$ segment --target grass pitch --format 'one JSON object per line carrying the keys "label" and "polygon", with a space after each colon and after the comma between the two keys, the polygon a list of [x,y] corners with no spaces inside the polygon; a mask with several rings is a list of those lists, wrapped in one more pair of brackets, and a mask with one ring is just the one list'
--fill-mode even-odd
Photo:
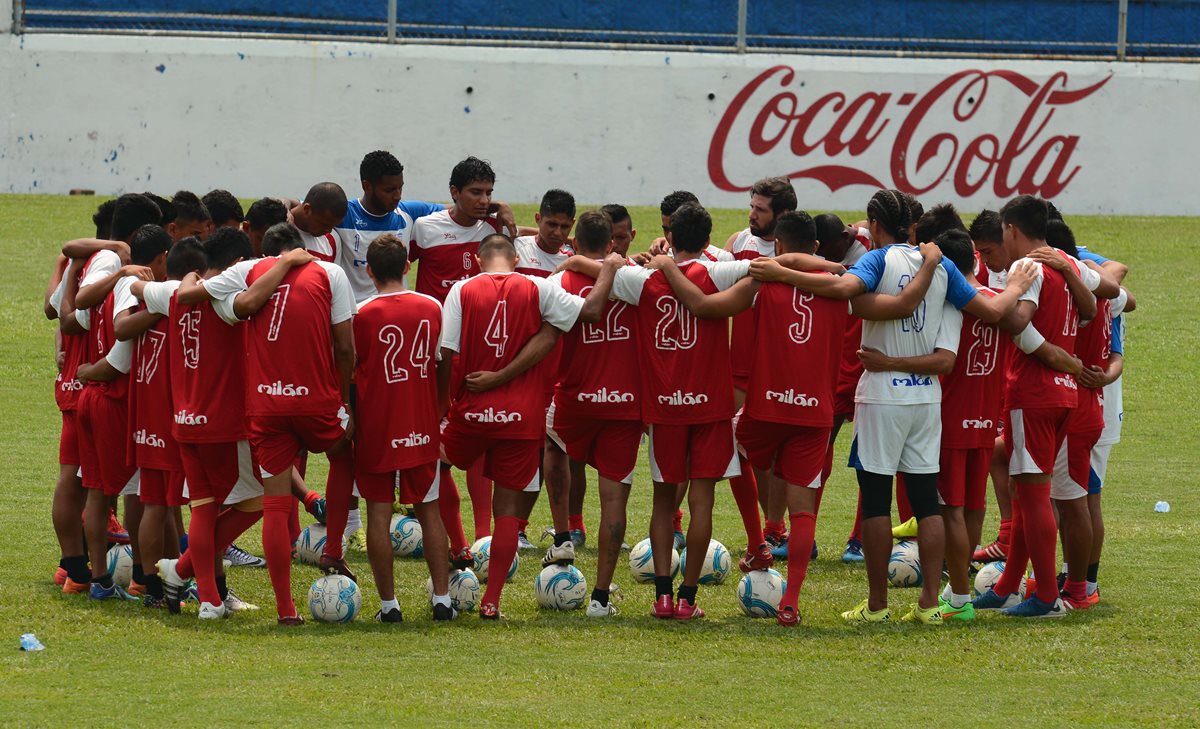
{"label": "grass pitch", "polygon": [[[624,594],[620,616],[606,621],[538,610],[531,594],[538,559],[529,554],[505,594],[506,623],[483,624],[471,613],[452,625],[433,625],[428,616],[423,561],[397,561],[398,592],[408,622],[391,627],[368,620],[379,606],[364,554],[350,555],[364,588],[364,617],[349,625],[278,629],[266,570],[232,569],[229,584],[263,610],[214,624],[199,624],[192,608],[182,616],[61,594],[50,582],[59,555],[49,516],[60,420],[53,401],[53,327],[41,315],[41,298],[54,254],[66,239],[91,235],[90,215],[98,199],[0,195],[0,292],[6,305],[0,312],[0,453],[0,646],[0,711],[15,725],[164,721],[189,724],[406,723],[510,725],[899,725],[1004,726],[1016,722],[1159,726],[1200,724],[1200,683],[1195,679],[1200,636],[1192,594],[1197,571],[1200,501],[1193,484],[1200,462],[1197,350],[1195,248],[1200,219],[1071,217],[1078,240],[1131,266],[1127,284],[1138,296],[1138,310],[1127,317],[1124,435],[1113,453],[1105,504],[1109,536],[1101,569],[1103,601],[1098,608],[1054,621],[1020,622],[992,617],[936,629],[896,625],[867,630],[844,626],[837,615],[866,595],[864,569],[838,561],[853,518],[855,487],[852,471],[835,468],[816,533],[822,556],[812,565],[800,603],[803,625],[792,631],[742,616],[734,597],[736,579],[700,591],[700,603],[710,616],[697,624],[665,624],[648,616],[654,588],[633,583],[623,563],[615,576]],[[739,554],[744,533],[727,488],[719,485],[714,536]],[[631,498],[629,544],[644,537],[649,519],[649,477],[643,456]],[[742,210],[715,211],[714,243],[746,225]],[[656,209],[635,208],[639,251],[659,229]],[[40,654],[18,652],[17,638],[34,631],[47,647]],[[297,564],[292,589],[300,599],[317,572]],[[595,544],[583,548],[578,566],[594,580]],[[599,517],[593,477],[585,518],[594,532]],[[533,513],[531,534],[551,520],[543,499]],[[893,609],[915,600],[914,590],[892,591]],[[309,478],[323,484],[325,459],[314,457]],[[257,527],[238,542],[260,552]],[[840,437],[838,463],[845,463],[849,428]],[[532,224],[533,206],[519,207],[520,222]],[[1153,513],[1158,500],[1171,502],[1170,514]],[[995,532],[994,512],[985,528],[985,540]]]}

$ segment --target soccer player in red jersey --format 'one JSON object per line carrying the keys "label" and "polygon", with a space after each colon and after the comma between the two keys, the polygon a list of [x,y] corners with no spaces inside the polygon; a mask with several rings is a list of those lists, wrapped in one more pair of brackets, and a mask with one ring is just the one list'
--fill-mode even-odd
{"label": "soccer player in red jersey", "polygon": [[[614,270],[625,262],[616,255],[607,260],[597,281],[585,300],[544,279],[515,274],[516,252],[507,236],[490,235],[480,243],[478,262],[483,274],[453,285],[444,306],[439,376],[451,401],[442,436],[443,460],[465,469],[482,460],[484,474],[496,483],[492,501],[496,525],[491,546],[489,573],[493,576],[479,605],[481,619],[499,619],[499,602],[505,576],[518,547],[518,532],[524,528],[540,487],[539,467],[545,420],[544,395],[548,373],[538,365],[554,345],[559,331],[569,330],[577,321],[598,322],[609,293]],[[451,368],[456,352],[461,360]]]}
{"label": "soccer player in red jersey", "polygon": [[[290,547],[287,522],[291,504],[291,469],[298,452],[325,452],[331,461],[327,498],[344,502],[330,504],[328,528],[334,538],[328,539],[319,566],[327,573],[335,572],[354,578],[341,555],[344,523],[334,523],[337,513],[345,514],[353,481],[353,460],[348,443],[353,433],[352,407],[349,401],[354,355],[351,319],[356,308],[345,274],[337,265],[318,260],[290,269],[266,303],[249,317],[246,402],[250,441],[265,483],[263,543],[275,595],[280,624],[302,624],[292,599],[290,580]],[[176,299],[185,304],[195,304],[207,297],[234,299],[272,269],[278,260],[271,257],[233,265],[220,275],[191,287],[182,285]],[[287,251],[305,246],[299,231],[288,223],[272,227],[263,238],[264,252]]]}
{"label": "soccer player in red jersey", "polygon": [[424,554],[433,585],[432,608],[434,620],[450,620],[457,616],[449,597],[448,540],[437,505],[439,485],[438,451],[440,438],[436,363],[442,323],[441,304],[429,296],[404,290],[408,265],[406,244],[392,233],[375,237],[366,251],[367,271],[379,294],[362,302],[353,323],[357,361],[355,372],[358,422],[355,443],[356,477],[359,491],[368,503],[368,555],[382,605],[376,619],[384,623],[402,622],[402,613],[395,594],[389,522],[397,489],[402,503],[411,503],[422,530]]}
{"label": "soccer player in red jersey", "polygon": [[322,182],[311,186],[303,201],[290,210],[292,221],[300,234],[305,248],[319,260],[336,264],[338,258],[338,237],[334,231],[345,217],[348,203],[344,190],[334,182]]}
{"label": "soccer player in red jersey", "polygon": [[201,200],[195,193],[185,190],[179,190],[169,203],[174,213],[174,218],[163,226],[174,242],[190,237],[201,239],[207,236],[212,227],[211,215]]}

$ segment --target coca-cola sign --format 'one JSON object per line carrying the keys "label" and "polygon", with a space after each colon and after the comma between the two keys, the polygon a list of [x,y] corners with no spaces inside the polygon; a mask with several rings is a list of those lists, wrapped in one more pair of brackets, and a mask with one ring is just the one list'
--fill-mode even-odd
{"label": "coca-cola sign", "polygon": [[854,185],[898,189],[918,196],[949,182],[956,197],[968,198],[981,191],[998,200],[1025,193],[1054,198],[1075,179],[1082,165],[1075,157],[1081,136],[1052,123],[1058,110],[1086,100],[1109,82],[1111,73],[1090,85],[1072,89],[1068,73],[1059,70],[1040,82],[1013,70],[964,70],[945,77],[926,91],[869,90],[851,99],[839,90],[816,95],[791,66],[776,65],[761,72],[734,96],[712,135],[707,162],[710,179],[718,189],[731,192],[747,191],[756,179],[773,173],[817,181],[833,192]]}

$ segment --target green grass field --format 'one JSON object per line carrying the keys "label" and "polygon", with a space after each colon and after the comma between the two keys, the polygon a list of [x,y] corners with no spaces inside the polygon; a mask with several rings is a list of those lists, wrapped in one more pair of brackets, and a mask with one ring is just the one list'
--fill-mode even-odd
{"label": "green grass field", "polygon": [[[364,617],[347,626],[276,627],[267,570],[233,569],[229,581],[242,596],[264,609],[215,624],[199,624],[192,605],[181,617],[126,604],[62,595],[50,580],[59,555],[49,517],[60,423],[52,398],[54,326],[41,316],[41,299],[54,254],[65,240],[88,235],[95,199],[0,195],[0,262],[4,307],[0,314],[0,445],[0,647],[0,714],[11,725],[144,723],[245,724],[370,721],[374,724],[860,726],[907,725],[1002,726],[1015,724],[1200,725],[1200,682],[1196,679],[1200,632],[1195,603],[1200,504],[1194,484],[1200,465],[1200,414],[1195,255],[1200,219],[1070,217],[1080,242],[1131,266],[1126,285],[1138,295],[1138,310],[1127,318],[1124,436],[1114,451],[1105,505],[1109,535],[1101,571],[1104,600],[1098,608],[1054,621],[1020,622],[993,617],[936,629],[896,625],[862,630],[843,625],[837,615],[866,595],[864,570],[838,561],[853,518],[855,489],[852,471],[835,468],[816,534],[821,551],[801,595],[802,627],[789,631],[742,615],[734,598],[736,580],[701,590],[700,602],[710,616],[697,624],[664,624],[648,616],[654,588],[633,583],[623,562],[616,571],[624,596],[619,617],[604,622],[538,610],[531,594],[537,558],[527,552],[515,582],[505,590],[505,623],[483,625],[473,613],[450,625],[435,625],[428,618],[423,561],[397,562],[398,593],[408,622],[388,627],[369,620],[379,606],[364,554],[350,555],[364,588]],[[714,536],[740,554],[743,530],[727,488],[719,485]],[[649,519],[649,476],[643,457],[631,497],[629,544],[644,537]],[[638,208],[636,247],[645,247],[658,229],[657,210]],[[742,210],[716,211],[715,242],[746,225]],[[292,590],[300,598],[317,574],[315,568],[296,566]],[[34,631],[46,646],[44,653],[18,652],[18,635]],[[580,568],[594,580],[595,544],[583,548]],[[599,519],[593,477],[586,518],[593,532]],[[550,521],[544,499],[533,512],[532,534]],[[894,590],[892,609],[915,600],[915,590]],[[323,484],[325,460],[316,456],[309,481]],[[257,527],[239,541],[259,553]],[[520,207],[519,222],[532,224],[533,206]],[[1153,513],[1158,499],[1171,502],[1170,514]],[[846,428],[839,444],[841,465],[850,437]],[[985,528],[985,540],[996,531],[993,511]]]}

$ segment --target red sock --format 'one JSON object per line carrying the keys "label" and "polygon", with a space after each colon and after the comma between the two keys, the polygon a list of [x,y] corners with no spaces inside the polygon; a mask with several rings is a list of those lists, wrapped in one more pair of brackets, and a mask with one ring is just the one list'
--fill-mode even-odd
{"label": "red sock", "polygon": [[913,517],[913,513],[908,499],[905,479],[903,473],[896,473],[896,499],[900,523],[904,523]]}
{"label": "red sock", "polygon": [[764,541],[758,498],[757,484],[749,463],[746,459],[740,458],[742,475],[730,479],[730,487],[742,519],[748,542],[749,549],[753,551]]}
{"label": "red sock", "polygon": [[1002,597],[1015,592],[1019,589],[1028,565],[1029,557],[1025,536],[1025,525],[1023,504],[1015,494],[1012,500],[1011,540],[1009,544],[1008,556],[1005,567],[1000,579],[992,589]]}
{"label": "red sock", "polygon": [[263,548],[274,593],[279,617],[285,617],[297,615],[291,592],[291,545],[287,538],[287,526],[288,510],[298,502],[290,495],[268,495],[263,498]]}
{"label": "red sock", "polygon": [[322,553],[334,559],[341,559],[343,555],[343,539],[347,525],[349,508],[353,494],[354,472],[354,463],[352,455],[345,449],[335,455],[329,455],[329,471],[326,489],[326,523],[328,536]]}
{"label": "red sock", "polygon": [[438,507],[440,516],[449,536],[450,551],[456,554],[468,547],[461,518],[460,503],[460,496],[457,485],[452,477],[450,469],[441,469],[439,488]]}
{"label": "red sock", "polygon": [[262,518],[263,512],[259,510],[249,512],[228,508],[219,514],[216,521],[215,536],[216,553],[221,554],[241,535]]}
{"label": "red sock", "polygon": [[1057,577],[1057,528],[1050,500],[1050,483],[1016,484],[1022,502],[1022,515],[1024,519],[1025,540],[1037,585],[1037,596],[1042,602],[1052,603],[1058,598]]}
{"label": "red sock", "polygon": [[681,509],[677,509],[674,515],[673,520],[673,531],[678,532],[682,532],[682,523],[683,513]]}
{"label": "red sock", "polygon": [[996,541],[1006,546],[1011,543],[1012,527],[1012,518],[1007,519],[1002,519],[1000,523],[999,532]]}
{"label": "red sock", "polygon": [[847,540],[855,540],[861,542],[862,508],[862,503],[861,492],[859,492],[857,501],[855,521],[851,532]]}
{"label": "red sock", "polygon": [[583,514],[570,514],[568,520],[568,525],[570,530],[575,531],[575,530],[586,533]]}
{"label": "red sock", "polygon": [[776,537],[781,537],[785,531],[785,527],[783,521],[775,521],[767,519],[763,530],[765,538]]}
{"label": "red sock", "polygon": [[501,594],[508,571],[517,553],[518,534],[528,522],[513,516],[496,517],[496,528],[491,541],[488,571],[489,577],[486,590],[480,604],[492,603],[499,607]]}
{"label": "red sock", "polygon": [[815,527],[816,515],[808,512],[802,512],[790,515],[790,526],[791,532],[788,545],[787,587],[780,605],[795,607],[806,575],[810,560],[812,547],[815,539]]}
{"label": "red sock", "polygon": [[215,536],[219,505],[214,502],[191,508],[191,518],[188,531],[188,554],[192,556],[195,575],[200,601],[215,605],[221,603],[215,580],[215,563],[216,547]]}
{"label": "red sock", "polygon": [[1072,600],[1080,602],[1086,601],[1087,595],[1087,586],[1086,581],[1076,581],[1066,580],[1064,587],[1064,591]]}
{"label": "red sock", "polygon": [[303,503],[305,510],[311,512],[314,503],[320,499],[320,493],[310,490],[305,495],[303,499]]}
{"label": "red sock", "polygon": [[483,461],[481,459],[466,472],[467,487],[472,506],[474,531],[476,540],[492,534],[491,514],[492,510],[492,481],[483,474]]}
{"label": "red sock", "polygon": [[289,540],[291,544],[295,544],[301,535],[301,530],[298,513],[299,513],[298,503],[294,498],[289,505],[288,523],[287,524]]}

